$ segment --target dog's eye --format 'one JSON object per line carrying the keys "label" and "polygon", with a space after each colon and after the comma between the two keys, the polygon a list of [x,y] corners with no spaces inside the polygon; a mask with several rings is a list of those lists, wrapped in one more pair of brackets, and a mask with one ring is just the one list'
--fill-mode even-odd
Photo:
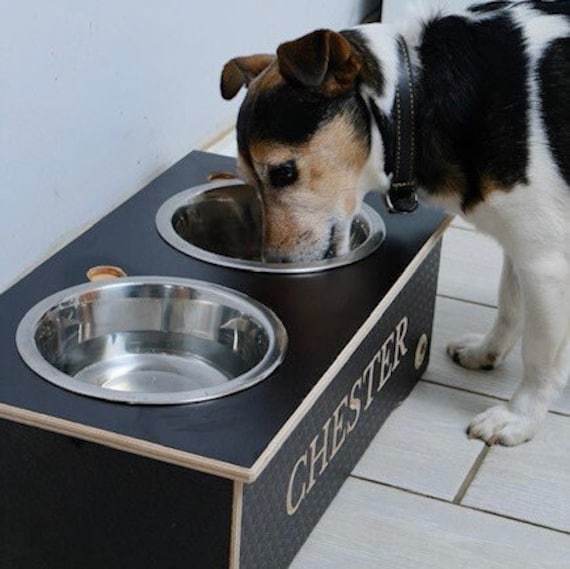
{"label": "dog's eye", "polygon": [[291,160],[276,166],[269,167],[269,179],[272,186],[276,188],[281,188],[294,184],[298,178],[298,173],[295,161]]}

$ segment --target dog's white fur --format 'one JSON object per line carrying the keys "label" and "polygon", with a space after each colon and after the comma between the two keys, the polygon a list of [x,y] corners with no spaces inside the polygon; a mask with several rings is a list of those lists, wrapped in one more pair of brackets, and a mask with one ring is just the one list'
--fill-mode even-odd
{"label": "dog's white fur", "polygon": [[[484,336],[470,334],[449,344],[448,353],[464,366],[474,368],[499,365],[522,335],[524,376],[510,402],[493,407],[473,419],[469,431],[471,436],[481,438],[491,444],[498,442],[507,445],[516,445],[529,439],[534,435],[552,403],[566,385],[570,368],[570,189],[561,176],[549,149],[542,120],[535,69],[542,53],[553,39],[570,35],[568,20],[558,16],[540,14],[525,6],[518,6],[513,11],[525,38],[530,67],[528,78],[530,112],[528,184],[519,185],[508,192],[493,192],[467,214],[463,213],[459,202],[453,202],[447,197],[438,204],[462,216],[483,232],[495,238],[504,249],[504,262],[499,293],[499,303],[496,321],[490,331]],[[386,25],[369,25],[359,28],[381,54],[388,88],[384,97],[376,99],[376,105],[389,114],[393,101],[396,77],[396,59],[395,36]],[[387,190],[389,183],[385,176],[380,141],[375,138],[363,182],[363,191],[375,186]],[[412,49],[419,35],[418,29],[408,28],[403,32]]]}

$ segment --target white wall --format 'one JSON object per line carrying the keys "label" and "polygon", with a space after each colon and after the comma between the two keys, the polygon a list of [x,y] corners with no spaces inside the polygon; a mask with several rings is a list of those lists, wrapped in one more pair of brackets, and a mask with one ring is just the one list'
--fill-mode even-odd
{"label": "white wall", "polygon": [[407,17],[414,14],[414,12],[423,11],[426,7],[433,8],[439,8],[452,11],[460,11],[473,4],[482,2],[485,0],[384,0],[383,6],[382,21],[388,23],[398,23],[403,21]]}
{"label": "white wall", "polygon": [[218,94],[219,73],[224,62],[232,56],[274,50],[279,43],[318,27],[342,28],[359,22],[368,3],[355,0],[311,0],[310,9],[304,0],[265,2],[258,0],[223,1],[171,0],[3,0],[0,28],[0,292],[192,149],[200,146],[234,120],[238,102],[225,103]]}

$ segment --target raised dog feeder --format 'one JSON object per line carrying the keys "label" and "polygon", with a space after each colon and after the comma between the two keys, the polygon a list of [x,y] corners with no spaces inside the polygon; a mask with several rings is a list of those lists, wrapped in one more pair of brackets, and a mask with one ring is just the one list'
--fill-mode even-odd
{"label": "raised dog feeder", "polygon": [[59,292],[40,302],[25,315],[17,331],[17,347],[24,361],[41,377],[65,389],[92,397],[135,404],[178,404],[218,398],[252,386],[267,377],[283,359],[286,343],[285,328],[270,310],[242,294],[208,283],[176,278],[136,277],[81,285]]}
{"label": "raised dog feeder", "polygon": [[257,272],[280,273],[310,273],[348,265],[364,258],[374,252],[381,244],[385,236],[385,225],[378,213],[365,203],[361,212],[355,216],[351,227],[350,250],[346,255],[331,256],[322,260],[310,262],[280,263],[263,261],[263,223],[261,202],[255,189],[238,180],[220,182],[213,182],[195,187],[174,196],[165,202],[157,212],[156,225],[161,236],[173,247],[185,254],[213,264]]}
{"label": "raised dog feeder", "polygon": [[[421,206],[411,215],[388,215],[380,196],[370,193],[362,216],[353,227],[354,249],[345,259],[326,260],[325,269],[293,271],[285,265],[277,272],[244,270],[246,262],[259,268],[260,210],[252,191],[237,183],[199,186],[212,171],[235,169],[235,160],[204,153],[191,153],[0,296],[0,568],[36,569],[40,567],[93,569],[127,567],[214,569],[286,569],[388,415],[408,394],[427,367],[442,239],[448,221],[441,212]],[[164,219],[183,243],[190,232],[195,248],[216,255],[215,262],[202,262],[200,255],[184,255],[164,241],[156,230],[155,214],[166,203],[172,204]],[[95,266],[104,268],[94,276],[104,279],[85,284],[85,271]],[[284,346],[283,326],[287,333],[287,353],[278,366]],[[376,214],[382,218],[380,234],[374,231]],[[123,274],[110,269],[120,266],[129,277],[109,279]],[[225,228],[216,246],[213,232]]]}

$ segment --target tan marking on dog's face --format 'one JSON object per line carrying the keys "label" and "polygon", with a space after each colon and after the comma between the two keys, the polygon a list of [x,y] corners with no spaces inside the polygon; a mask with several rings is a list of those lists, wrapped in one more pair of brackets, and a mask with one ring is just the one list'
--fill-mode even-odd
{"label": "tan marking on dog's face", "polygon": [[[265,219],[265,248],[268,258],[276,260],[306,261],[324,258],[331,245],[331,237],[339,255],[347,252],[352,218],[360,206],[359,179],[368,157],[369,148],[366,140],[359,139],[348,117],[341,114],[324,125],[305,143],[297,145],[287,145],[272,141],[258,141],[251,144],[249,149],[253,170],[242,156],[238,162],[240,176],[247,182],[258,187],[262,197]],[[297,178],[294,183],[283,187],[273,187],[271,183],[271,170],[290,162],[296,164]]]}

